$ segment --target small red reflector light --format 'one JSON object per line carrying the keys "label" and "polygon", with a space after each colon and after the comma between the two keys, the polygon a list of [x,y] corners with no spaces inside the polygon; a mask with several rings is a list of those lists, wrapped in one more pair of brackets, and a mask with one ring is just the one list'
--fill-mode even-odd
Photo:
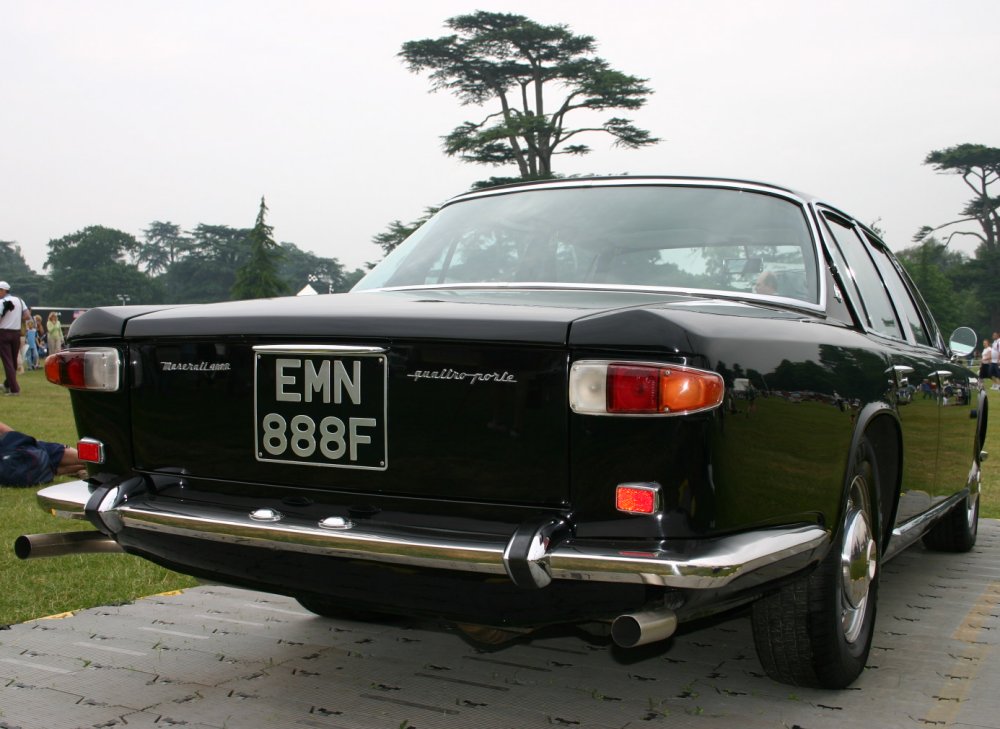
{"label": "small red reflector light", "polygon": [[77,443],[77,448],[78,456],[81,461],[100,464],[104,462],[104,445],[99,441],[89,438],[84,438]]}
{"label": "small red reflector light", "polygon": [[655,514],[659,509],[658,501],[659,493],[659,487],[654,485],[623,484],[616,487],[616,508],[620,511],[633,514]]}

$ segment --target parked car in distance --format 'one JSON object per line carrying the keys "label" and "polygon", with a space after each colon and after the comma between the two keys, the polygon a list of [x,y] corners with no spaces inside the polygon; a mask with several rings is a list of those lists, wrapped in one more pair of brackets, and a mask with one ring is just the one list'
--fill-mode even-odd
{"label": "parked car in distance", "polygon": [[[946,342],[906,272],[872,231],[828,203],[778,186],[728,179],[625,177],[573,179],[508,186],[464,194],[452,200],[347,294],[181,306],[129,306],[91,309],[73,324],[67,350],[47,359],[47,378],[69,388],[89,478],[40,490],[43,508],[94,524],[83,536],[25,535],[15,545],[20,557],[118,548],[199,578],[290,595],[319,615],[422,615],[453,622],[477,640],[499,640],[555,624],[576,623],[628,647],[668,638],[679,623],[749,604],[757,652],[765,671],[780,682],[843,688],[862,673],[871,646],[880,574],[885,561],[920,538],[933,550],[966,551],[975,544],[987,400],[955,358],[976,346],[976,333],[962,328]],[[914,397],[912,387],[925,381],[968,398]]]}

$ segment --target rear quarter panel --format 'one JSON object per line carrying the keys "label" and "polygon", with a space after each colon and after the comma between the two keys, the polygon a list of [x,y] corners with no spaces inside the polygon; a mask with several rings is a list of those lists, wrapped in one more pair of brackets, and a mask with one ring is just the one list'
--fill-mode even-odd
{"label": "rear quarter panel", "polygon": [[644,525],[631,528],[666,537],[686,537],[787,523],[832,523],[840,506],[850,446],[858,413],[870,402],[891,408],[886,390],[887,355],[877,343],[851,329],[808,316],[759,307],[728,305],[710,311],[663,307],[615,313],[576,323],[572,331],[573,359],[604,356],[679,361],[721,373],[727,390],[723,407],[708,413],[674,418],[632,418],[572,415],[572,496],[580,514],[604,514],[580,529],[608,537],[620,529],[611,506],[615,484],[630,481],[656,481],[663,487],[666,513],[660,517],[632,517]]}

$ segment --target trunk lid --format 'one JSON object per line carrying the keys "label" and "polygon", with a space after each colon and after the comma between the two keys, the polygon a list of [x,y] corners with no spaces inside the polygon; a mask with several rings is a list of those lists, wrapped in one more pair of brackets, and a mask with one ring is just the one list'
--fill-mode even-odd
{"label": "trunk lid", "polygon": [[[593,293],[413,291],[253,301],[155,311],[133,317],[124,326],[132,364],[131,414],[134,466],[143,471],[182,473],[195,478],[306,489],[355,492],[363,496],[386,495],[559,507],[569,503],[567,378],[570,324],[595,313],[648,301],[650,296],[608,294],[596,301]],[[99,335],[81,326],[74,336]]]}
{"label": "trunk lid", "polygon": [[[123,310],[124,319],[105,312],[81,318],[71,332],[75,342],[125,335],[129,347],[131,420],[134,466],[142,471],[177,473],[217,484],[226,491],[264,487],[356,493],[359,497],[415,497],[564,508],[570,501],[570,415],[567,402],[567,375],[570,356],[675,356],[703,351],[720,321],[689,297],[631,292],[557,291],[445,291],[435,290],[342,295],[240,302],[149,311]],[[750,306],[724,304],[745,316],[784,315]]]}

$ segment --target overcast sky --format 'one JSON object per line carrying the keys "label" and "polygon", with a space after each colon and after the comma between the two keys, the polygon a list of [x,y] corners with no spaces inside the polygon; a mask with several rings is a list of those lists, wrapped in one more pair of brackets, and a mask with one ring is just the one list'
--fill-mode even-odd
{"label": "overcast sky", "polygon": [[187,231],[200,223],[252,227],[261,195],[265,195],[276,239],[354,267],[381,257],[370,238],[395,219],[406,221],[497,171],[444,157],[439,138],[465,119],[479,120],[480,112],[443,93],[430,93],[427,77],[408,72],[396,56],[403,41],[445,35],[444,19],[479,9],[521,13],[542,24],[566,23],[573,32],[596,36],[599,54],[621,71],[646,78],[655,92],[645,108],[628,116],[664,141],[638,152],[610,147],[608,137],[592,135],[593,155],[559,160],[557,172],[720,175],[773,182],[822,196],[868,224],[878,219],[893,249],[906,247],[917,228],[953,220],[969,195],[958,177],[940,175],[921,163],[929,151],[967,142],[1000,147],[1000,94],[997,80],[1000,3],[995,0],[840,0],[824,3],[801,0],[493,0],[372,0],[357,2],[24,0],[0,0],[0,239],[18,242],[30,266],[41,272],[49,241],[97,224],[140,236],[151,221],[172,221]]}

